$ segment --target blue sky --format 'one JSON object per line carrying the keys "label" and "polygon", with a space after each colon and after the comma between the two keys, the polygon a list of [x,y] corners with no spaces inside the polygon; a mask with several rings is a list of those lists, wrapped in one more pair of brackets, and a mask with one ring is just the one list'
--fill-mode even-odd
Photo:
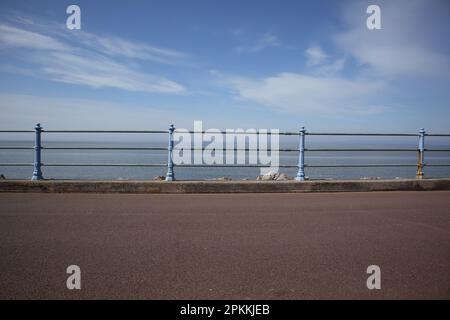
{"label": "blue sky", "polygon": [[[162,129],[172,122],[178,127],[191,128],[194,120],[203,120],[205,128],[278,128],[282,130],[297,130],[302,124],[312,131],[329,131],[416,132],[421,126],[436,132],[450,132],[450,43],[447,38],[450,27],[450,3],[446,1],[249,1],[214,0],[202,1],[2,1],[0,7],[0,126],[5,129],[29,129],[37,122],[54,129]],[[66,29],[66,7],[75,3],[81,7],[81,30]],[[378,4],[381,9],[382,30],[368,30],[366,26],[368,4]]]}

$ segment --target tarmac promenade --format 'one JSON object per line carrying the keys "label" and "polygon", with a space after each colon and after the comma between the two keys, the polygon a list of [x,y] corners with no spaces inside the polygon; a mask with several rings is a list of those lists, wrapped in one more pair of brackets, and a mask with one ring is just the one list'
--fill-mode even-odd
{"label": "tarmac promenade", "polygon": [[[388,192],[192,194],[6,193],[0,193],[0,299],[103,299],[234,299],[381,299],[450,298],[450,191],[393,191]],[[81,269],[81,290],[67,290],[66,285],[66,267],[77,264]],[[367,290],[368,265],[378,265],[381,269],[381,290]]]}

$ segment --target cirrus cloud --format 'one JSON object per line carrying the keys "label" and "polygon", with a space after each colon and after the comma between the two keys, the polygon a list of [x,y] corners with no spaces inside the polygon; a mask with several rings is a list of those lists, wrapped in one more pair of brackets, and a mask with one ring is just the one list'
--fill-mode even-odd
{"label": "cirrus cloud", "polygon": [[[136,59],[168,64],[172,61],[183,59],[186,55],[173,50],[154,47],[144,44],[136,43],[116,37],[101,37],[82,31],[73,37],[69,38],[60,30],[59,26],[47,25],[46,34],[27,30],[23,27],[1,24],[0,29],[0,44],[3,49],[26,62],[30,67],[30,74],[53,81],[100,88],[107,87],[130,91],[137,91],[168,94],[183,94],[187,92],[186,88],[179,83],[161,76],[141,71],[137,68],[138,64],[133,64],[126,60]],[[23,67],[14,69],[10,67],[5,70],[12,72],[17,69],[19,74],[23,74]]]}

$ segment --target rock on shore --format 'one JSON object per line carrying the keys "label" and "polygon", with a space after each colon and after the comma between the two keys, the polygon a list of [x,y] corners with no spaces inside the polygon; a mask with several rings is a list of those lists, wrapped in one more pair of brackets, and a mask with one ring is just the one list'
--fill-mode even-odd
{"label": "rock on shore", "polygon": [[256,178],[256,180],[261,181],[272,181],[270,180],[277,181],[282,181],[293,180],[293,178],[283,173],[275,172],[268,172],[267,174],[261,175]]}

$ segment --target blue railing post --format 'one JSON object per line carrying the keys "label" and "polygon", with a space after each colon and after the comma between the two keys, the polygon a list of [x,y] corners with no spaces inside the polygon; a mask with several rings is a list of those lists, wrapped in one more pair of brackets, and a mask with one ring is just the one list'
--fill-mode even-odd
{"label": "blue railing post", "polygon": [[418,179],[423,179],[424,175],[423,169],[424,167],[424,162],[425,142],[425,134],[426,132],[424,128],[419,129],[419,136],[418,155],[418,163],[417,168],[418,166],[416,177]]}
{"label": "blue railing post", "polygon": [[175,129],[173,124],[171,125],[170,126],[168,132],[169,132],[169,136],[168,153],[168,170],[166,176],[166,181],[174,181],[175,179],[173,167],[174,167],[173,162],[173,143],[174,145],[173,138],[173,133]]}
{"label": "blue railing post", "polygon": [[34,156],[34,169],[33,174],[31,180],[39,180],[43,179],[43,177],[41,169],[42,164],[41,161],[41,151],[42,147],[41,142],[41,133],[43,128],[41,127],[39,123],[35,125],[35,142],[34,151],[35,149]]}
{"label": "blue railing post", "polygon": [[306,131],[304,126],[303,125],[299,131],[299,155],[298,168],[298,172],[296,177],[295,180],[302,181],[306,180],[305,179],[305,169],[304,171],[305,163],[304,159],[305,149],[305,135]]}

